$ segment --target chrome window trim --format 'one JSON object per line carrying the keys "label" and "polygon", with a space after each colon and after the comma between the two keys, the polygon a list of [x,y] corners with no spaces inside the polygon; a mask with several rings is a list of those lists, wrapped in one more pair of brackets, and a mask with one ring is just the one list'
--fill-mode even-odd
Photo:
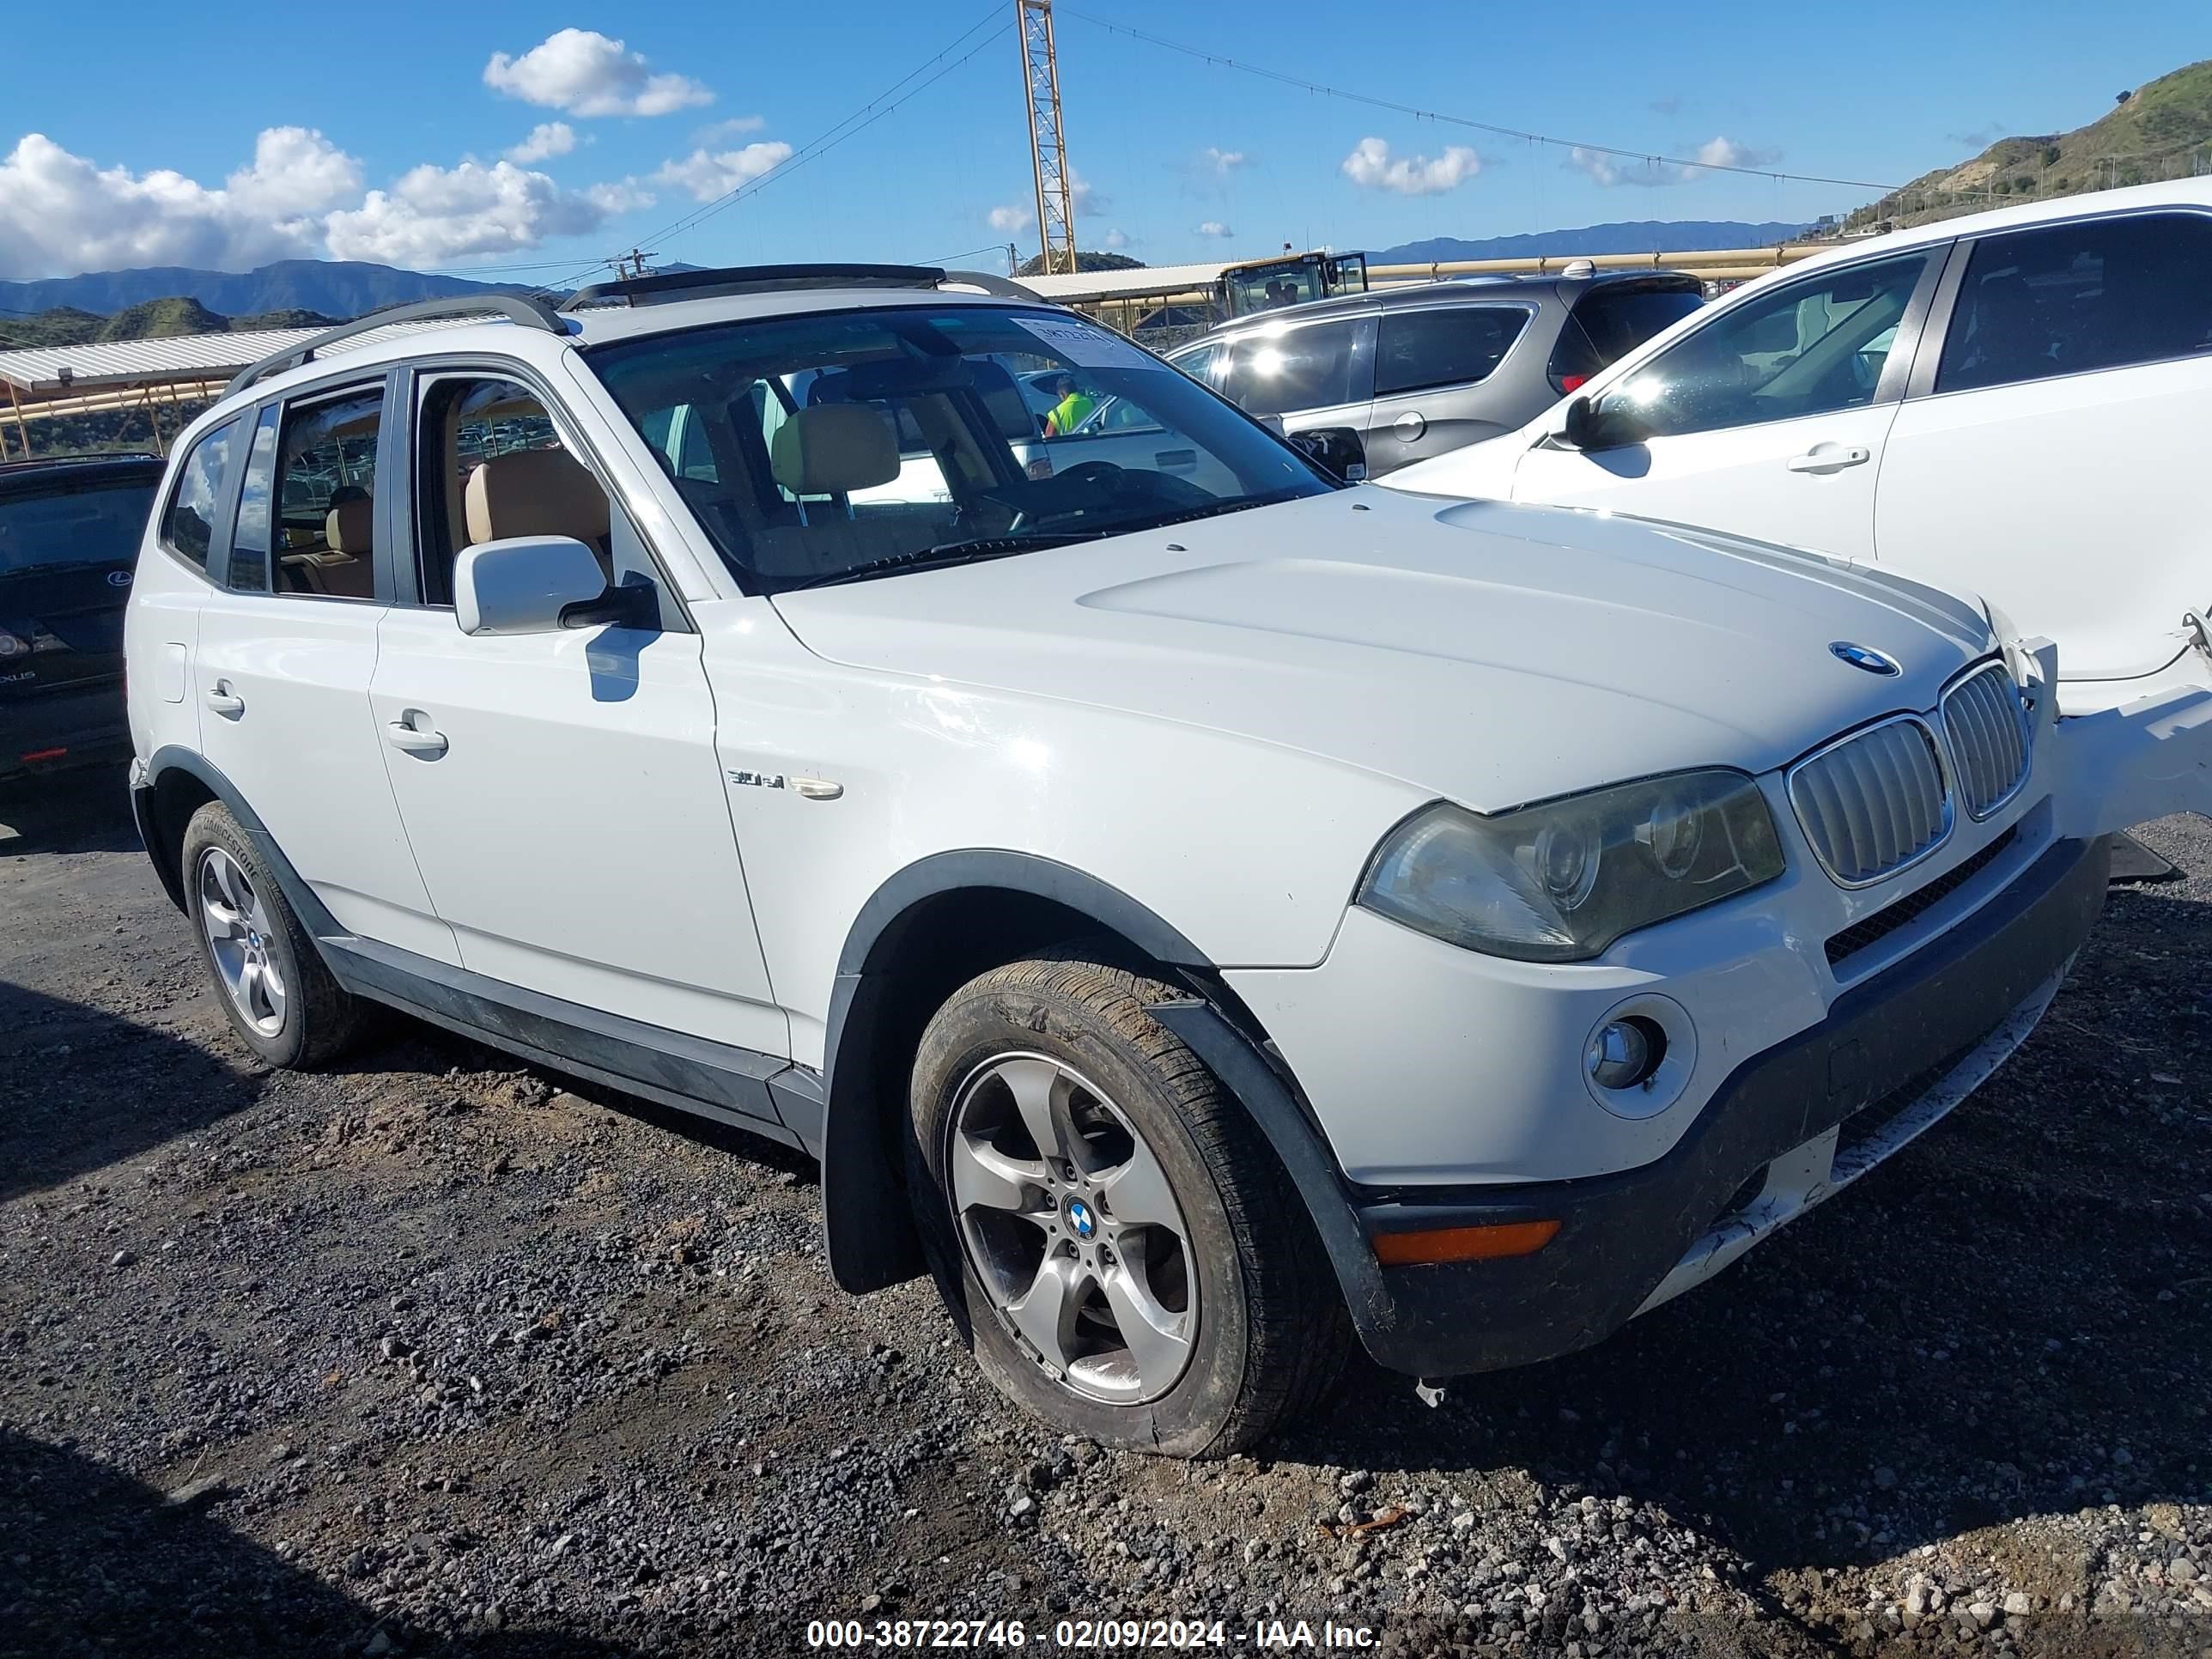
{"label": "chrome window trim", "polygon": [[[1851,890],[1861,890],[1882,884],[1924,862],[1947,845],[1955,828],[1957,816],[1951,759],[1942,736],[1920,713],[1904,713],[1877,720],[1833,739],[1791,763],[1784,773],[1784,791],[1797,822],[1797,830],[1822,872],[1838,886]],[[1805,814],[1798,796],[1799,775],[1824,757],[1889,726],[1905,723],[1917,726],[1929,744],[1936,769],[1942,805],[1942,828],[1928,846],[1907,860],[1872,876],[1858,879],[1847,878],[1832,868],[1805,822]]]}

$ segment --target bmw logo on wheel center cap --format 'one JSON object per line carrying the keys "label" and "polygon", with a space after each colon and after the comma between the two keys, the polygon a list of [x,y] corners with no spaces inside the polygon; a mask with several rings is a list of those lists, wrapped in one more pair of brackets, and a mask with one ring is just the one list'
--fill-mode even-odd
{"label": "bmw logo on wheel center cap", "polygon": [[1095,1213],[1088,1204],[1081,1199],[1071,1199],[1067,1204],[1066,1212],[1070,1227],[1079,1238],[1088,1240],[1095,1234],[1097,1224]]}
{"label": "bmw logo on wheel center cap", "polygon": [[1901,673],[1901,668],[1895,660],[1880,651],[1849,641],[1831,642],[1829,649],[1840,660],[1869,672],[1885,677],[1896,677]]}

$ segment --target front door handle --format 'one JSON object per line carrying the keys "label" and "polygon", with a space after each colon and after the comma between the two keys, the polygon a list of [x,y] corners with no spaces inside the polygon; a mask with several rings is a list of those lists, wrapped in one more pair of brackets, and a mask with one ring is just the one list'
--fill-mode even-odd
{"label": "front door handle", "polygon": [[434,759],[443,756],[449,749],[449,742],[445,734],[429,726],[421,711],[410,711],[405,718],[386,723],[386,739],[393,746],[404,751],[428,759]]}
{"label": "front door handle", "polygon": [[228,681],[219,680],[204,695],[206,707],[216,713],[232,720],[242,717],[246,708],[245,700],[232,690]]}
{"label": "front door handle", "polygon": [[1864,464],[1870,459],[1871,452],[1868,447],[1821,444],[1804,453],[1792,457],[1787,462],[1788,470],[1801,473],[1827,474]]}

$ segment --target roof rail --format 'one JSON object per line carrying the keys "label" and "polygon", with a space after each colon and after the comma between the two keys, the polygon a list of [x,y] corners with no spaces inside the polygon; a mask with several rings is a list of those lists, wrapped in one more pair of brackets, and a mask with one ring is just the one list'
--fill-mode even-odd
{"label": "roof rail", "polygon": [[946,270],[934,267],[871,264],[788,264],[665,272],[588,286],[575,292],[559,308],[569,313],[590,306],[622,303],[632,306],[751,293],[833,288],[884,288],[934,289],[956,283],[1005,297],[1035,300],[1038,296],[1006,279],[976,272]]}
{"label": "roof rail", "polygon": [[496,293],[459,295],[410,303],[382,310],[317,334],[307,341],[270,355],[247,367],[228,382],[222,395],[228,398],[270,375],[312,362],[319,351],[341,341],[401,322],[474,316],[500,316],[514,324],[557,334],[566,333],[567,326],[553,309],[535,297],[514,294]]}

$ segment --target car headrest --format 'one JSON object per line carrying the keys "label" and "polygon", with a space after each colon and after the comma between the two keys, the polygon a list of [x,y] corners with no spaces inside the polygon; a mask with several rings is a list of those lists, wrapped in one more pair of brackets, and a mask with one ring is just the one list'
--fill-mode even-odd
{"label": "car headrest", "polygon": [[795,410],[775,433],[771,448],[771,467],[775,482],[795,496],[813,496],[843,494],[892,481],[899,475],[900,458],[894,427],[879,410],[862,404],[824,404]]}
{"label": "car headrest", "polygon": [[561,450],[527,450],[501,455],[477,465],[470,473],[465,490],[465,508],[469,545],[524,536],[567,536],[595,546],[610,534],[611,512],[606,495],[593,474],[571,456]]}
{"label": "car headrest", "polygon": [[356,498],[337,502],[327,513],[325,526],[325,542],[331,551],[365,556],[371,551],[373,517],[373,499],[362,495]]}

